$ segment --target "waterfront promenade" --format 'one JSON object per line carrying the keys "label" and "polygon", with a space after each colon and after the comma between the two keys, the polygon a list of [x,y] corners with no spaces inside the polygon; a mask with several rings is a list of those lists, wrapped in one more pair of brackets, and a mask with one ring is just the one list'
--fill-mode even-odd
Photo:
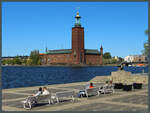
{"label": "waterfront promenade", "polygon": [[[79,98],[77,97],[77,93],[84,88],[87,83],[88,82],[80,82],[76,83],[61,84],[53,85],[49,85],[47,86],[49,90],[53,93],[64,91],[71,91],[71,90],[75,91],[75,101],[72,103],[70,100],[58,103],[52,104],[49,105],[47,101],[38,104],[30,110],[25,110],[21,102],[23,100],[29,95],[30,95],[36,92],[40,86],[32,87],[20,88],[6,89],[2,90],[2,110],[5,111],[133,111],[144,112],[148,112],[148,85],[146,84],[144,84],[142,89],[134,89],[131,91],[127,92],[120,89],[115,90],[115,93],[113,94],[107,94],[98,96],[94,96],[87,99],[88,98]],[[94,85],[99,86],[103,83],[98,82],[94,82]]]}

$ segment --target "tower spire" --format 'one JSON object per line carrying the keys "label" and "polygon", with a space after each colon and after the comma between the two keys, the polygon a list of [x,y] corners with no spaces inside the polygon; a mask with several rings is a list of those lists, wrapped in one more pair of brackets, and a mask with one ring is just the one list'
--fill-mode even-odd
{"label": "tower spire", "polygon": [[102,45],[101,44],[101,49],[103,49]]}
{"label": "tower spire", "polygon": [[100,54],[103,55],[103,48],[101,44],[100,50]]}
{"label": "tower spire", "polygon": [[47,46],[46,45],[45,51],[47,54],[48,50]]}
{"label": "tower spire", "polygon": [[77,15],[75,17],[75,27],[81,27],[80,18],[82,17],[79,16],[79,12],[77,10]]}

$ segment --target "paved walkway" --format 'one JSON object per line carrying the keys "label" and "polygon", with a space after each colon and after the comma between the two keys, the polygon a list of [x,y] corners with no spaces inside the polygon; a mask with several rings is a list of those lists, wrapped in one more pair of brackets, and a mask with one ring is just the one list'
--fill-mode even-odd
{"label": "paved walkway", "polygon": [[[52,93],[56,93],[57,92],[74,90],[76,93],[75,102],[72,103],[70,100],[62,102],[49,105],[47,102],[44,102],[40,103],[34,107],[30,111],[133,111],[144,112],[148,112],[148,85],[144,85],[142,89],[138,90],[135,90],[128,92],[123,91],[118,89],[117,91],[116,89],[114,94],[108,94],[97,96],[89,97],[88,99],[86,98],[79,98],[77,97],[77,93],[84,88],[86,83],[85,82],[81,82],[79,83],[62,84],[56,85],[51,85],[47,86]],[[24,88],[8,89],[2,90],[2,110],[5,111],[29,111],[27,110],[23,109],[23,106],[21,102],[23,100],[29,95],[30,95],[36,92],[39,87],[26,87],[28,88]],[[99,83],[95,83],[96,86],[102,85]]]}

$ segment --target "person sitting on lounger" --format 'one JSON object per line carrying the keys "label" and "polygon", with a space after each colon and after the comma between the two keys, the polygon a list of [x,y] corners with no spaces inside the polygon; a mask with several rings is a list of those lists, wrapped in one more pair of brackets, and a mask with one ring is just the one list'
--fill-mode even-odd
{"label": "person sitting on lounger", "polygon": [[38,92],[35,94],[32,95],[34,96],[38,96],[42,94],[42,88],[40,87]]}
{"label": "person sitting on lounger", "polygon": [[112,81],[110,81],[109,84],[110,87],[114,86],[113,85]]}
{"label": "person sitting on lounger", "polygon": [[94,88],[93,83],[91,81],[89,88]]}
{"label": "person sitting on lounger", "polygon": [[92,82],[86,86],[85,89],[93,88],[94,87]]}
{"label": "person sitting on lounger", "polygon": [[46,87],[43,87],[43,90],[42,95],[46,95],[50,94]]}
{"label": "person sitting on lounger", "polygon": [[[85,96],[85,91],[83,90],[81,91],[79,91],[78,96],[78,97]],[[85,89],[94,88],[93,83],[91,81],[90,85],[86,86]]]}

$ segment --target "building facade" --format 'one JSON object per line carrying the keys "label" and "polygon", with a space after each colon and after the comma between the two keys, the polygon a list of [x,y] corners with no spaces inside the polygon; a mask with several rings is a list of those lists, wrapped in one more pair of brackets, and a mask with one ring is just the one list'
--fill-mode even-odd
{"label": "building facade", "polygon": [[85,49],[84,46],[84,28],[81,26],[79,13],[77,11],[77,15],[75,17],[75,24],[73,28],[72,29],[72,49],[68,49],[52,50],[47,50],[46,48],[46,53],[44,53],[40,54],[41,58],[41,61],[43,65],[46,64],[96,64],[96,65],[101,64],[104,62],[102,61],[103,55],[103,50],[102,45],[99,52],[97,49]]}
{"label": "building facade", "polygon": [[130,62],[147,62],[147,57],[143,55],[128,55],[130,56],[126,56],[124,59],[125,61]]}

